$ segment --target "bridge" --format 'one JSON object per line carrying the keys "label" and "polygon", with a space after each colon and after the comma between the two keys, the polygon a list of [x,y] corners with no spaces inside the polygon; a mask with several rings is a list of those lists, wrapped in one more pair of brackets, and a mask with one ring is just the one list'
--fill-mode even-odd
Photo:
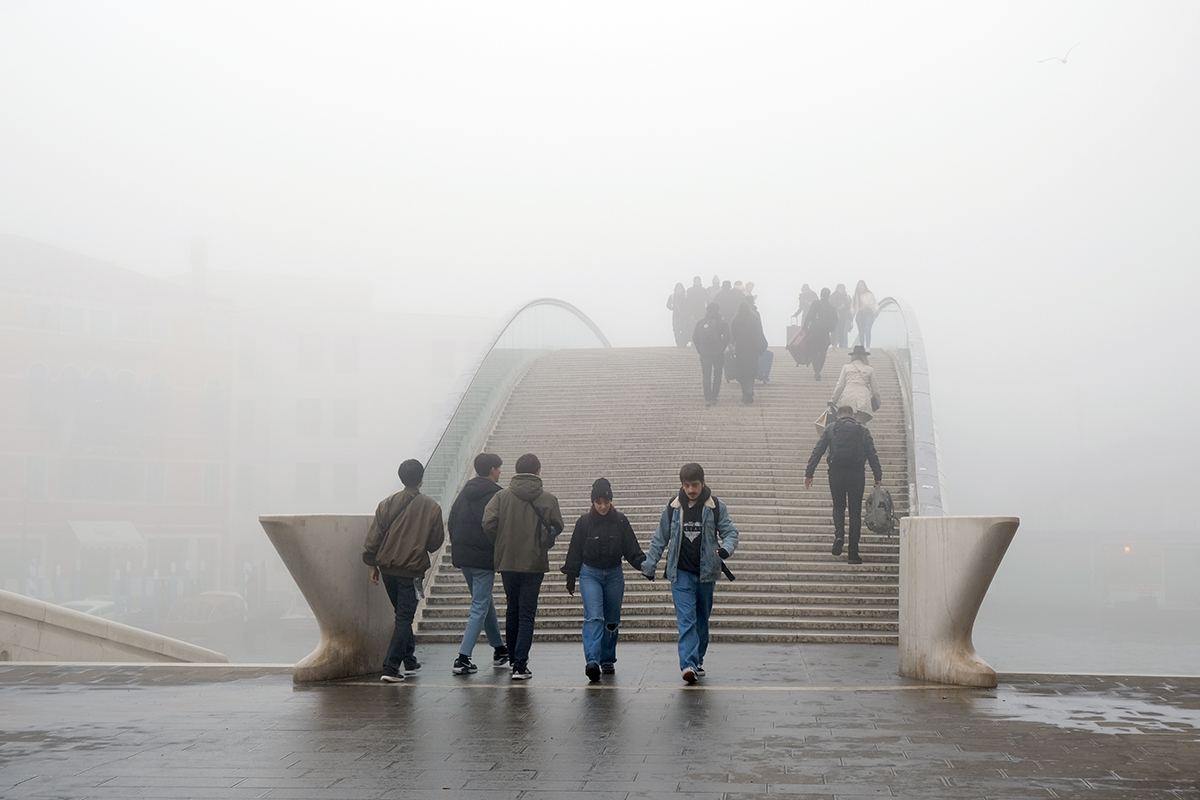
{"label": "bridge", "polygon": [[[823,382],[778,349],[770,382],[757,388],[754,405],[742,405],[736,386],[728,386],[717,406],[704,405],[696,353],[678,348],[615,348],[579,309],[556,299],[535,300],[512,313],[464,375],[416,456],[427,465],[423,491],[448,510],[479,452],[495,452],[504,459],[507,476],[520,453],[538,454],[546,489],[557,495],[569,527],[588,507],[592,481],[603,476],[613,483],[616,506],[627,515],[644,545],[653,533],[664,504],[678,492],[678,469],[689,460],[703,464],[712,491],[727,504],[742,539],[730,564],[739,580],[719,583],[710,625],[715,642],[900,644],[902,668],[936,680],[994,685],[995,673],[976,657],[969,637],[974,616],[1018,522],[1011,518],[947,518],[923,343],[915,315],[901,300],[886,298],[873,332],[873,358],[883,405],[870,424],[897,515],[905,518],[898,538],[863,532],[861,566],[831,555],[831,501],[822,467],[811,490],[803,490],[804,467],[817,435],[815,421],[826,406],[847,351],[831,349]],[[368,589],[357,557],[370,517],[364,514],[260,518],[322,626],[322,644],[293,670],[298,682],[375,672],[390,636],[392,611],[383,591]],[[469,595],[447,544],[436,554],[416,620],[418,642],[458,642],[468,617]],[[628,567],[621,631],[623,641],[673,641],[677,633],[669,587],[663,579],[653,584]],[[560,539],[541,595],[535,641],[578,641],[582,624],[581,601],[567,595],[560,572],[567,544]],[[923,580],[906,604],[913,610],[906,647],[904,571]],[[921,546],[908,548],[910,567],[903,568],[905,531],[923,529]],[[504,592],[496,590],[498,612],[504,614]]]}

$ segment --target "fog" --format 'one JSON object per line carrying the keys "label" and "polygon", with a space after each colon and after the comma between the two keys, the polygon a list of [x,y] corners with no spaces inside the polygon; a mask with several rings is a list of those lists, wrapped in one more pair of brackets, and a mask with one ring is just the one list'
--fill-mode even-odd
{"label": "fog", "polygon": [[[1200,49],[1200,7],[1193,3],[815,4],[269,4],[10,3],[0,6],[0,230],[162,278],[189,271],[189,242],[202,236],[214,271],[360,280],[380,310],[490,320],[535,295],[557,297],[581,307],[618,347],[671,343],[667,295],[694,277],[754,281],[770,342],[780,346],[802,282],[818,288],[864,279],[878,296],[903,296],[917,312],[925,337],[951,513],[1021,515],[1013,564],[1036,563],[1039,542],[1130,538],[1196,542],[1189,471],[1200,433],[1195,416],[1178,410],[1200,390],[1192,348],[1194,298],[1200,288]],[[1007,564],[996,591],[1019,597],[1024,582]],[[1064,544],[1055,557],[1069,561],[1080,549]]]}

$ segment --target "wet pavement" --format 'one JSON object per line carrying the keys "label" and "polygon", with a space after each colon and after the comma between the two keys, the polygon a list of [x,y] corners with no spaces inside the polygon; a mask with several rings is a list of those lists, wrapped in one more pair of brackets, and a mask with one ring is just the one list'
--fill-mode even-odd
{"label": "wet pavement", "polygon": [[1200,798],[1200,678],[1005,675],[996,690],[964,689],[909,681],[896,676],[896,647],[848,645],[713,645],[706,662],[708,676],[693,688],[681,683],[672,644],[621,645],[617,673],[588,686],[578,644],[536,644],[531,657],[532,681],[520,683],[485,664],[475,676],[452,676],[453,645],[419,646],[422,675],[396,686],[368,679],[295,687],[286,667],[242,665],[121,666],[0,664],[0,798],[442,798],[628,800],[683,797],[712,799],[796,795],[808,798]]}

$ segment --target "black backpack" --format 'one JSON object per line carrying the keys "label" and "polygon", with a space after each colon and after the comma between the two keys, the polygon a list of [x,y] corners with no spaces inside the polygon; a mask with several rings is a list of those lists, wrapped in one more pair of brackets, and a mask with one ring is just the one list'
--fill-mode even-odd
{"label": "black backpack", "polygon": [[699,350],[709,354],[721,349],[723,341],[721,330],[723,323],[721,319],[705,318],[700,323],[695,334],[695,344]]}
{"label": "black backpack", "polygon": [[866,438],[868,434],[866,427],[850,417],[838,418],[832,429],[829,450],[829,465],[836,467],[856,467],[861,468],[867,459]]}

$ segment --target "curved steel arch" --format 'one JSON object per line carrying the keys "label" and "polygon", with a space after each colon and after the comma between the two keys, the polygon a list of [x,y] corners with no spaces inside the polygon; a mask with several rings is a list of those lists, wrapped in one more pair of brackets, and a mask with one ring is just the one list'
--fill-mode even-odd
{"label": "curved steel arch", "polygon": [[435,455],[472,387],[484,362],[516,319],[527,310],[539,306],[555,307],[568,311],[581,321],[597,338],[599,344],[605,348],[612,348],[611,343],[596,324],[582,311],[572,304],[556,298],[545,297],[535,299],[513,308],[488,338],[476,357],[464,370],[458,381],[448,396],[442,412],[430,423],[428,435],[418,449],[419,457],[423,455],[422,462],[428,465]]}
{"label": "curved steel arch", "polygon": [[914,311],[904,300],[887,296],[878,304],[881,311],[889,306],[895,306],[903,318],[909,353],[908,385],[902,388],[910,405],[911,425],[909,433],[912,457],[914,498],[917,516],[941,516],[945,514],[943,496],[943,482],[936,428],[933,417],[927,359],[920,327]]}

